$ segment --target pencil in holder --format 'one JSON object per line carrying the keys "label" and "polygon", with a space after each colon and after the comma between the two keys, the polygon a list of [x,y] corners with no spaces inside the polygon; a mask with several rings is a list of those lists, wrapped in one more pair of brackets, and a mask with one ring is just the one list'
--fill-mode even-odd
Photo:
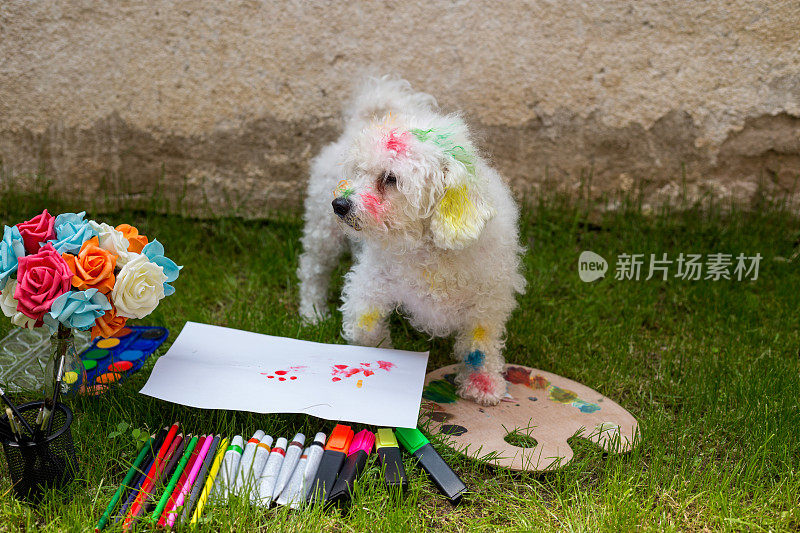
{"label": "pencil in holder", "polygon": [[[66,405],[58,403],[53,411],[53,432],[38,442],[3,440],[2,445],[11,478],[13,491],[18,498],[30,501],[38,501],[47,489],[59,489],[65,487],[78,475],[79,469],[71,432],[73,413]],[[43,402],[37,401],[18,406],[21,415],[33,426]],[[7,416],[2,416],[0,422],[7,425]]]}

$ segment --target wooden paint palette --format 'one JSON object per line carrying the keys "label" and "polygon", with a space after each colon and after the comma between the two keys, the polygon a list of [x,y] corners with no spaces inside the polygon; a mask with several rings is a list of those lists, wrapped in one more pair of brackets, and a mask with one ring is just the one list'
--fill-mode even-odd
{"label": "wooden paint palette", "polygon": [[419,424],[433,434],[442,434],[450,447],[475,459],[515,470],[541,471],[557,469],[570,461],[574,454],[566,440],[576,435],[591,440],[610,453],[622,453],[630,451],[639,442],[638,423],[632,415],[613,401],[584,385],[552,373],[517,365],[505,365],[505,375],[508,386],[508,397],[496,406],[484,407],[457,396],[454,381],[456,364],[427,373]]}

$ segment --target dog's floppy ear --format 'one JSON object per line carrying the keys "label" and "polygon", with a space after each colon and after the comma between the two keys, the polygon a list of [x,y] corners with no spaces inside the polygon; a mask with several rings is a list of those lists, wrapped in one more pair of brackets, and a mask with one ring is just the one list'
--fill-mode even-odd
{"label": "dog's floppy ear", "polygon": [[479,188],[479,177],[475,175],[474,164],[465,166],[463,162],[456,160],[454,165],[448,171],[448,183],[434,210],[431,220],[431,229],[435,245],[441,248],[458,250],[466,247],[479,237],[485,225],[495,214],[494,208]]}
{"label": "dog's floppy ear", "polygon": [[444,249],[463,249],[473,242],[479,236],[487,222],[494,216],[495,211],[486,194],[486,177],[482,175],[474,149],[470,141],[467,127],[459,117],[448,116],[444,125],[427,129],[411,129],[410,133],[421,143],[430,146],[439,151],[443,168],[433,179],[435,184],[434,191],[438,197],[432,214],[430,226],[435,245]]}

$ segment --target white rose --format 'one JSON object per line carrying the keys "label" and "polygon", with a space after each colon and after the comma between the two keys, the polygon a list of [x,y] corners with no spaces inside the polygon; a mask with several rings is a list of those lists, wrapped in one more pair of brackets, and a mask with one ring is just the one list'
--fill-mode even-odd
{"label": "white rose", "polygon": [[20,312],[17,311],[17,301],[14,297],[14,293],[17,283],[17,279],[9,279],[5,287],[0,294],[0,308],[5,316],[10,317],[13,325],[25,328],[34,328],[36,321]]}
{"label": "white rose", "polygon": [[119,316],[140,319],[151,313],[165,296],[164,285],[167,279],[162,267],[149,261],[147,257],[141,254],[131,253],[129,260],[117,275],[114,287],[111,293],[111,298]]}
{"label": "white rose", "polygon": [[124,236],[122,232],[105,223],[98,223],[95,221],[89,221],[90,227],[98,233],[99,247],[117,255],[116,267],[122,268],[132,258],[134,254],[128,251],[129,242]]}

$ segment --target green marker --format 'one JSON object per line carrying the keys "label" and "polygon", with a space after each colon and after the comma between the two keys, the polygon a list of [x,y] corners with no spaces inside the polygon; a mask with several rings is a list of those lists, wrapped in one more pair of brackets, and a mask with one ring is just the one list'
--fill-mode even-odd
{"label": "green marker", "polygon": [[151,517],[151,522],[156,523],[158,522],[161,514],[166,506],[173,491],[179,480],[182,473],[185,468],[198,441],[198,436],[194,436],[187,447],[181,459],[176,468],[164,493]]}
{"label": "green marker", "polygon": [[395,432],[397,439],[404,448],[418,459],[419,464],[423,467],[439,490],[454,504],[459,502],[463,494],[467,490],[466,486],[453,470],[449,467],[423,434],[417,428],[397,428]]}
{"label": "green marker", "polygon": [[96,531],[101,531],[107,524],[110,518],[111,513],[113,512],[126,489],[127,489],[136,475],[140,472],[139,469],[145,458],[151,450],[155,437],[151,436],[141,449],[138,455],[119,488],[116,492],[95,528]]}

